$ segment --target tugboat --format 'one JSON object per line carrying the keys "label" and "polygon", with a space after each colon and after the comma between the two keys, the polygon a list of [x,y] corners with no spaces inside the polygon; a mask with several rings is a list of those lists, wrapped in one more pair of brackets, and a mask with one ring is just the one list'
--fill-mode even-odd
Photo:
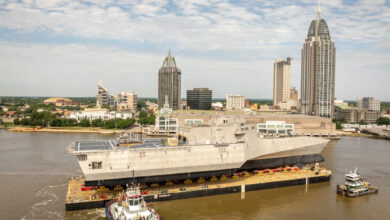
{"label": "tugboat", "polygon": [[337,193],[349,197],[354,197],[372,193],[376,193],[378,192],[378,188],[370,185],[370,183],[366,182],[365,183],[359,174],[357,168],[354,169],[356,170],[348,172],[345,176],[345,185],[337,185]]}
{"label": "tugboat", "polygon": [[124,191],[119,199],[113,200],[107,203],[105,211],[106,211],[106,218],[109,220],[163,220],[155,210],[151,208],[146,204],[140,191],[139,187],[131,186],[132,187],[127,187],[126,191]]}

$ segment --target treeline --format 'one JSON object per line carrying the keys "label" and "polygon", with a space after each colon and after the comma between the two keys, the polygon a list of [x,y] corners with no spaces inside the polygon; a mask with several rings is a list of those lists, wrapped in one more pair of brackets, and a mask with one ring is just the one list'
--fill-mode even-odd
{"label": "treeline", "polygon": [[62,118],[57,117],[55,114],[51,114],[46,112],[35,112],[28,118],[14,119],[14,125],[34,126],[32,127],[40,126],[45,127],[49,126],[54,127],[77,127],[75,126],[84,127],[99,127],[107,129],[112,129],[116,128],[125,129],[131,127],[135,122],[134,118],[123,119],[117,118],[119,119],[112,119],[108,120],[96,119],[91,121],[88,119],[83,119],[78,122],[74,119]]}
{"label": "treeline", "polygon": [[106,129],[113,129],[117,128],[124,129],[131,127],[135,123],[135,119],[131,118],[126,118],[128,119],[113,119],[107,120],[97,119],[90,121],[88,119],[84,119],[80,120],[79,126],[84,127],[100,127]]}
{"label": "treeline", "polygon": [[[390,119],[386,117],[379,117],[376,121],[375,123],[378,125],[390,125]],[[336,129],[342,129],[342,124],[347,124],[347,121],[345,119],[335,120],[337,119],[332,119],[333,122],[336,123]],[[368,123],[363,120],[362,120],[357,124],[362,125],[367,125]]]}
{"label": "treeline", "polygon": [[[4,96],[0,96],[0,105],[24,105],[28,104],[29,105],[36,104],[40,104],[46,99],[51,97],[18,97]],[[73,101],[78,102],[83,105],[84,105],[96,104],[96,97],[67,97],[69,98]]]}
{"label": "treeline", "polygon": [[143,110],[139,112],[138,119],[139,117],[138,122],[140,124],[146,125],[149,124],[154,124],[155,122],[155,115],[154,115],[150,112],[148,112]]}

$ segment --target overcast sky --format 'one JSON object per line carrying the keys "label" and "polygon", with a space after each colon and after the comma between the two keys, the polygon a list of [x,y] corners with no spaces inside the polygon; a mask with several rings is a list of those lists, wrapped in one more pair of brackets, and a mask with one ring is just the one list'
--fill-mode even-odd
{"label": "overcast sky", "polygon": [[[240,94],[250,98],[272,98],[273,74],[273,63],[276,58],[293,57],[291,80],[293,86],[300,90],[301,50],[311,22],[316,16],[317,0],[247,0],[237,1],[215,0],[131,0],[127,1],[107,0],[24,0],[14,1],[0,0],[0,96],[96,96],[97,81],[102,79],[105,85],[114,95],[123,90],[135,91],[140,97],[157,97],[158,70],[170,48],[178,66],[182,71],[182,97],[186,96],[186,90],[196,87],[207,87],[213,90],[213,98],[224,97],[226,93]],[[322,16],[327,22],[336,47],[336,98],[354,100],[358,97],[369,96],[390,101],[390,1],[380,0],[358,0],[354,1],[326,0],[321,3]]]}

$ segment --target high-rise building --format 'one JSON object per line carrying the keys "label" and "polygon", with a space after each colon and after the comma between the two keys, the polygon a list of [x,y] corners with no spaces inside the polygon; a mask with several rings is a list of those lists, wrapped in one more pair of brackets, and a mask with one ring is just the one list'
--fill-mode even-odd
{"label": "high-rise building", "polygon": [[163,106],[165,101],[165,96],[167,96],[169,105],[173,110],[180,109],[181,107],[181,71],[176,65],[175,58],[171,56],[170,49],[169,52],[163,63],[163,64],[159,71],[158,82],[158,106],[160,110]]}
{"label": "high-rise building", "polygon": [[243,109],[244,107],[245,97],[240,95],[238,95],[226,94],[226,110],[236,110]]}
{"label": "high-rise building", "polygon": [[190,109],[209,110],[211,109],[212,97],[212,90],[210,90],[207,88],[195,88],[192,90],[187,90],[187,106],[191,107],[190,108]]}
{"label": "high-rise building", "polygon": [[290,98],[290,87],[291,63],[291,59],[289,56],[286,61],[280,59],[276,59],[274,65],[274,80],[273,101],[273,106],[278,106],[280,102],[281,103],[287,103],[287,102]]}
{"label": "high-rise building", "polygon": [[335,85],[336,50],[328,29],[327,22],[321,17],[320,8],[319,6],[316,19],[311,22],[307,37],[303,46],[301,58],[301,113],[306,114],[315,115],[325,117],[333,117],[334,113]]}
{"label": "high-rise building", "polygon": [[124,91],[126,92],[122,92],[118,95],[118,99],[117,110],[122,110],[120,111],[127,110],[136,110],[137,106],[137,96],[134,92]]}
{"label": "high-rise building", "polygon": [[379,111],[381,105],[380,100],[375,99],[372,97],[363,97],[362,99],[358,100],[358,108],[360,108],[369,110],[374,111]]}
{"label": "high-rise building", "polygon": [[108,89],[105,88],[102,81],[99,81],[98,86],[97,98],[96,105],[97,107],[101,108],[104,106],[105,106],[116,109],[117,100],[115,96],[110,95]]}

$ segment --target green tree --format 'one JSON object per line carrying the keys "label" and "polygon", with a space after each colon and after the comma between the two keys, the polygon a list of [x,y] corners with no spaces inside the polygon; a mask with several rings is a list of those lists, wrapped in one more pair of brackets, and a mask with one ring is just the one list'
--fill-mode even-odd
{"label": "green tree", "polygon": [[0,120],[0,125],[4,124],[3,123],[3,120],[1,118]]}
{"label": "green tree", "polygon": [[155,124],[155,115],[151,114],[148,119],[148,124],[152,124],[151,125]]}
{"label": "green tree", "polygon": [[150,124],[154,124],[155,122],[155,116],[151,113],[149,111],[149,113],[145,111],[140,111],[139,114],[138,118],[138,123],[142,124],[143,125]]}
{"label": "green tree", "polygon": [[89,127],[90,126],[90,122],[89,119],[85,118],[83,119],[79,122],[79,125],[82,127]]}
{"label": "green tree", "polygon": [[25,125],[25,126],[30,125],[30,120],[27,118],[23,118],[20,120],[20,124]]}
{"label": "green tree", "polygon": [[384,117],[380,117],[376,120],[376,124],[381,125],[390,125],[390,118]]}
{"label": "green tree", "polygon": [[106,120],[105,123],[104,127],[108,129],[111,129],[116,128],[116,123],[115,119],[109,119],[111,120]]}
{"label": "green tree", "polygon": [[137,110],[140,111],[143,109],[146,109],[147,107],[145,100],[138,100],[137,103]]}
{"label": "green tree", "polygon": [[17,111],[17,107],[15,106],[10,106],[8,109],[8,111]]}
{"label": "green tree", "polygon": [[77,126],[78,123],[77,122],[75,119],[64,119],[64,123],[63,126]]}
{"label": "green tree", "polygon": [[360,119],[359,125],[367,125],[369,123],[367,123],[362,119],[361,121]]}
{"label": "green tree", "polygon": [[19,125],[20,123],[19,119],[17,118],[15,118],[13,122],[15,126],[16,125]]}
{"label": "green tree", "polygon": [[139,112],[139,118],[147,118],[148,117],[148,113],[145,111],[143,110]]}
{"label": "green tree", "polygon": [[92,120],[91,125],[92,123],[92,127],[103,127],[104,125],[103,120],[99,118],[100,119],[96,119]]}
{"label": "green tree", "polygon": [[60,127],[63,126],[63,120],[59,118],[56,118],[50,121],[50,126],[56,127]]}

